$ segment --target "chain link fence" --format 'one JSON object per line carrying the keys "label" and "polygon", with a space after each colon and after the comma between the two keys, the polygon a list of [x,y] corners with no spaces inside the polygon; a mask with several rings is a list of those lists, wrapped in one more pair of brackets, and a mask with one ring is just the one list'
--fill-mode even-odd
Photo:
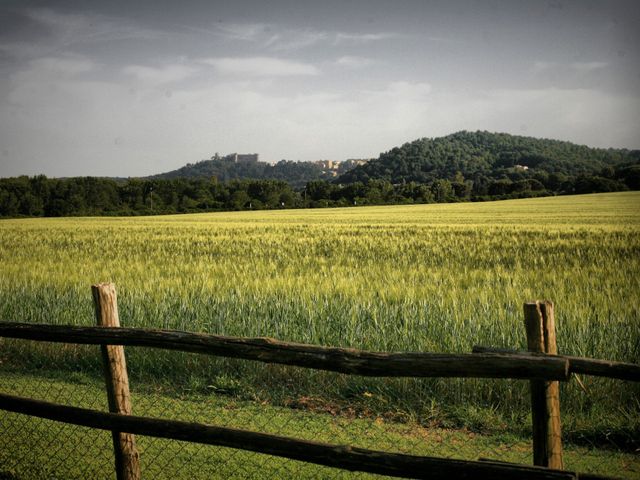
{"label": "chain link fence", "polygon": [[[483,458],[531,465],[530,418],[525,408],[517,408],[508,422],[489,406],[479,407],[474,421],[472,398],[458,397],[457,406],[465,409],[464,421],[444,412],[444,406],[430,393],[436,382],[450,382],[452,390],[469,391],[469,383],[510,382],[515,404],[526,404],[528,400],[528,381],[469,379],[402,379],[368,378],[246,361],[136,347],[126,347],[133,415],[186,421],[243,429],[297,438],[398,453],[473,460]],[[36,479],[115,478],[111,432],[92,429],[0,411],[0,479]],[[0,339],[0,392],[62,404],[108,411],[99,347]],[[370,474],[350,472],[252,452],[138,435],[136,439],[143,478],[165,479],[361,478],[382,478]],[[637,430],[603,432],[601,438],[576,431],[569,431],[565,445],[565,469],[640,479]]]}

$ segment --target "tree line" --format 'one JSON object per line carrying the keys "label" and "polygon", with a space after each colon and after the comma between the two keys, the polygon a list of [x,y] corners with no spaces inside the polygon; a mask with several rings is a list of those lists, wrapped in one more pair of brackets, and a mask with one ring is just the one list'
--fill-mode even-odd
{"label": "tree line", "polygon": [[463,131],[445,137],[419,139],[395,148],[360,166],[355,162],[342,162],[339,178],[335,179],[317,163],[282,161],[272,165],[263,162],[235,163],[218,158],[187,165],[175,171],[149,178],[114,179],[90,177],[52,179],[42,176],[0,179],[0,217],[35,216],[133,215],[182,213],[229,210],[292,208],[474,201],[553,195],[640,190],[640,150],[591,148],[566,142],[496,133]]}
{"label": "tree line", "polygon": [[280,180],[233,180],[221,182],[214,178],[132,179],[121,181],[98,177],[51,178],[41,175],[30,177],[25,176],[0,179],[0,217],[38,217],[165,214],[218,211],[324,207],[477,201],[554,195],[619,191],[640,189],[640,164],[617,168],[607,168],[596,175],[578,175],[573,177],[555,174],[524,176],[515,175],[498,178],[466,178],[459,172],[450,179],[438,179],[422,183],[413,181],[398,183],[377,179],[347,183],[333,183],[322,180],[309,181],[303,188],[295,189],[287,182]]}

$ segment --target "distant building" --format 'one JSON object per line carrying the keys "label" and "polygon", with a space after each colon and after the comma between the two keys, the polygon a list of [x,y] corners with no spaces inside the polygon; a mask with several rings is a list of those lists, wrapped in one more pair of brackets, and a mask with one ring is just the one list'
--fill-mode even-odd
{"label": "distant building", "polygon": [[320,167],[325,176],[336,177],[358,166],[363,165],[369,161],[368,159],[348,159],[343,161],[333,160],[318,160],[311,162]]}
{"label": "distant building", "polygon": [[523,165],[518,164],[514,165],[514,168],[524,170],[528,170],[529,168],[530,167]]}
{"label": "distant building", "polygon": [[344,161],[345,166],[354,167],[363,165],[367,163],[370,159],[348,159]]}
{"label": "distant building", "polygon": [[337,170],[339,167],[340,163],[339,161],[327,160],[318,160],[313,162],[314,163],[319,166],[324,170]]}
{"label": "distant building", "polygon": [[257,163],[258,161],[259,154],[255,153],[251,154],[243,154],[234,153],[224,156],[223,160],[229,161],[235,163]]}

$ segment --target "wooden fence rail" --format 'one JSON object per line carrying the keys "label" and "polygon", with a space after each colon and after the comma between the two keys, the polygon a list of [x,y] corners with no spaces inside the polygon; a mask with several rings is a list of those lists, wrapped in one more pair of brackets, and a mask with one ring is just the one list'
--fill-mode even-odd
{"label": "wooden fence rail", "polygon": [[[636,364],[571,356],[563,355],[553,355],[553,357],[565,359],[569,361],[569,372],[573,374],[580,374],[639,382],[640,380],[640,365]],[[542,353],[537,353],[505,348],[498,348],[482,346],[474,346],[472,352],[480,354],[492,353],[501,354],[512,354],[528,356],[544,357],[549,355]]]}
{"label": "wooden fence rail", "polygon": [[[484,370],[490,372],[478,378],[505,378],[565,380],[573,373],[640,382],[640,365],[630,363],[563,355],[557,355],[483,346],[474,346],[471,354],[401,353],[379,353],[284,342],[268,338],[229,337],[169,330],[126,328],[67,326],[13,322],[0,322],[0,337],[77,344],[140,346],[247,359],[271,363],[276,363],[369,376],[422,376],[427,377],[440,376],[436,370],[429,371],[429,366],[452,372],[458,371],[459,375],[453,374],[443,376],[471,377]],[[292,362],[289,357],[280,357],[280,352],[295,353],[300,347],[302,352],[297,363]],[[507,366],[504,372],[490,374],[492,368],[501,368],[513,359],[519,367]],[[444,365],[449,360],[462,360],[462,366]],[[420,371],[407,373],[405,369],[416,364],[420,367]],[[501,376],[505,372],[512,372],[514,376]],[[483,366],[474,365],[476,361],[484,362]],[[386,362],[395,363],[387,369]],[[345,359],[340,366],[340,356]],[[474,370],[464,370],[467,365]],[[369,359],[373,360],[367,365],[363,366]],[[241,345],[236,351],[235,344]]]}
{"label": "wooden fence rail", "polygon": [[0,394],[0,409],[82,426],[106,430],[113,430],[130,433],[241,449],[354,471],[360,471],[406,478],[423,478],[449,480],[453,478],[460,479],[577,479],[578,473],[499,462],[455,460],[390,453],[346,446],[339,446],[223,427],[217,427],[194,423],[109,413]]}
{"label": "wooden fence rail", "polygon": [[569,361],[558,357],[495,353],[479,354],[403,353],[383,353],[285,342],[267,338],[243,338],[177,331],[130,328],[66,326],[1,322],[0,327],[0,336],[20,339],[81,344],[103,344],[159,348],[251,360],[367,376],[390,377],[456,377],[569,380]]}

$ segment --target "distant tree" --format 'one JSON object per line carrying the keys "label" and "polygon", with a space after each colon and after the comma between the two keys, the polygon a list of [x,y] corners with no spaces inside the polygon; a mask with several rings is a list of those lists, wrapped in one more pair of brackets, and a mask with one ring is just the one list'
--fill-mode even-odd
{"label": "distant tree", "polygon": [[450,181],[443,179],[439,179],[432,183],[431,190],[436,202],[441,203],[451,201],[454,197],[453,188]]}
{"label": "distant tree", "polygon": [[632,165],[621,167],[616,174],[619,179],[625,183],[627,187],[633,190],[640,190],[640,164]]}
{"label": "distant tree", "polygon": [[13,192],[5,191],[0,191],[0,215],[7,217],[14,217],[18,215],[20,205],[17,197]]}
{"label": "distant tree", "polygon": [[624,183],[614,180],[598,176],[593,176],[581,175],[576,178],[574,185],[574,193],[578,194],[604,192],[611,192],[628,190],[628,187]]}
{"label": "distant tree", "polygon": [[494,196],[500,196],[508,194],[512,192],[513,182],[509,179],[499,179],[491,182],[488,188],[488,194]]}
{"label": "distant tree", "polygon": [[318,200],[327,199],[331,197],[332,185],[326,181],[320,180],[317,180],[306,183],[306,194],[310,200]]}
{"label": "distant tree", "polygon": [[42,216],[44,213],[44,203],[42,199],[34,195],[30,192],[26,192],[20,200],[20,206],[19,208],[20,214],[27,216]]}
{"label": "distant tree", "polygon": [[238,210],[245,209],[243,208],[247,207],[251,199],[246,191],[241,189],[237,189],[231,194],[230,203],[232,208]]}

